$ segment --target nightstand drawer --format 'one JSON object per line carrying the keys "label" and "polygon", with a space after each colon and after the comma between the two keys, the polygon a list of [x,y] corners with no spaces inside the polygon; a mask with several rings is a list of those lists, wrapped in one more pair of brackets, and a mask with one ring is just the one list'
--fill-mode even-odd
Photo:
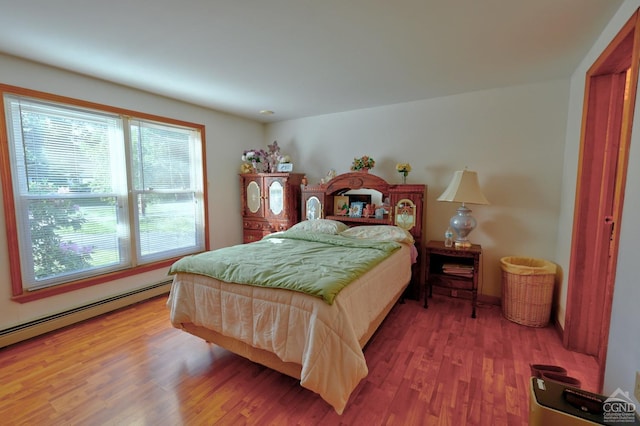
{"label": "nightstand drawer", "polygon": [[430,275],[429,278],[430,282],[429,283],[430,285],[449,288],[456,289],[469,290],[473,290],[474,286],[473,279],[470,278],[458,277],[451,275]]}

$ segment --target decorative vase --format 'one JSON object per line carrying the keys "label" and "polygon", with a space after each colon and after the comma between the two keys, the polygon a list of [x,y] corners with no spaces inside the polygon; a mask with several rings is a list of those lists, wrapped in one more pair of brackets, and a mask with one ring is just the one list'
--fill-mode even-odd
{"label": "decorative vase", "polygon": [[405,173],[403,173],[402,178],[402,183],[405,184],[406,184],[407,178],[407,174]]}

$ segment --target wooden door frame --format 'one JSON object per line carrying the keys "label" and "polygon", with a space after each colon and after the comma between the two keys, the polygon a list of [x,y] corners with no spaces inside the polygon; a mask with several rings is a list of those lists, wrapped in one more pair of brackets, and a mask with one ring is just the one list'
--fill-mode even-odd
{"label": "wooden door frame", "polygon": [[[638,81],[638,67],[640,43],[639,18],[639,8],[631,17],[587,72],[586,77],[582,122],[571,252],[563,343],[567,348],[594,355],[599,363],[598,392],[603,389],[615,277],[628,158]],[[615,75],[627,73],[624,94],[620,99],[622,116],[614,129],[607,129],[607,137],[618,137],[617,164],[616,171],[595,187],[588,159],[591,154],[587,141],[593,131],[590,114],[595,106],[591,98],[594,93],[595,79],[610,76],[615,87]],[[608,237],[610,241],[607,253],[598,252],[594,247],[587,246],[580,237],[583,232],[594,232],[586,226],[595,223],[601,238]],[[613,199],[611,216],[602,217],[605,206],[611,199],[600,199],[597,208],[587,209],[585,194],[606,193],[608,188],[613,190]],[[592,258],[609,259],[603,262],[594,262],[592,273],[587,277],[582,269],[587,252]],[[602,305],[601,315],[581,315],[582,308],[589,305]],[[597,332],[595,343],[584,346],[587,336]],[[604,283],[590,278],[594,276],[606,276]],[[609,111],[608,119],[616,112]]]}

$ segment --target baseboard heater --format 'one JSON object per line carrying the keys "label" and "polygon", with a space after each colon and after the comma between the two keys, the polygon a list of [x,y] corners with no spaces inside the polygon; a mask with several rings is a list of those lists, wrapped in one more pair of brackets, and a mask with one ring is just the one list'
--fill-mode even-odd
{"label": "baseboard heater", "polygon": [[153,297],[168,293],[171,286],[171,280],[169,280],[108,298],[52,315],[22,324],[6,329],[0,331],[0,348],[14,344],[42,334],[92,318],[145,300]]}

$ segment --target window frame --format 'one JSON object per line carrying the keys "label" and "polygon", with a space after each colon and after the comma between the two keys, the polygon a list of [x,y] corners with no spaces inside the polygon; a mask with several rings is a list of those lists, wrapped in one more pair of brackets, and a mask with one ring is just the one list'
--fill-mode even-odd
{"label": "window frame", "polygon": [[19,249],[11,250],[19,244],[17,216],[13,187],[13,177],[11,173],[11,164],[4,98],[5,94],[28,97],[47,102],[53,102],[120,115],[142,120],[147,120],[169,125],[193,128],[200,132],[201,144],[202,171],[204,244],[205,250],[210,250],[208,214],[208,197],[206,167],[206,138],[204,125],[141,112],[72,98],[68,97],[9,85],[0,84],[0,106],[2,110],[2,115],[0,119],[0,181],[3,193],[2,199],[4,210],[7,239],[7,243],[12,295],[11,300],[21,303],[37,300],[139,274],[168,267],[181,256],[156,261],[139,265],[135,264],[127,268],[90,277],[71,281],[40,289],[27,291],[23,287]]}

